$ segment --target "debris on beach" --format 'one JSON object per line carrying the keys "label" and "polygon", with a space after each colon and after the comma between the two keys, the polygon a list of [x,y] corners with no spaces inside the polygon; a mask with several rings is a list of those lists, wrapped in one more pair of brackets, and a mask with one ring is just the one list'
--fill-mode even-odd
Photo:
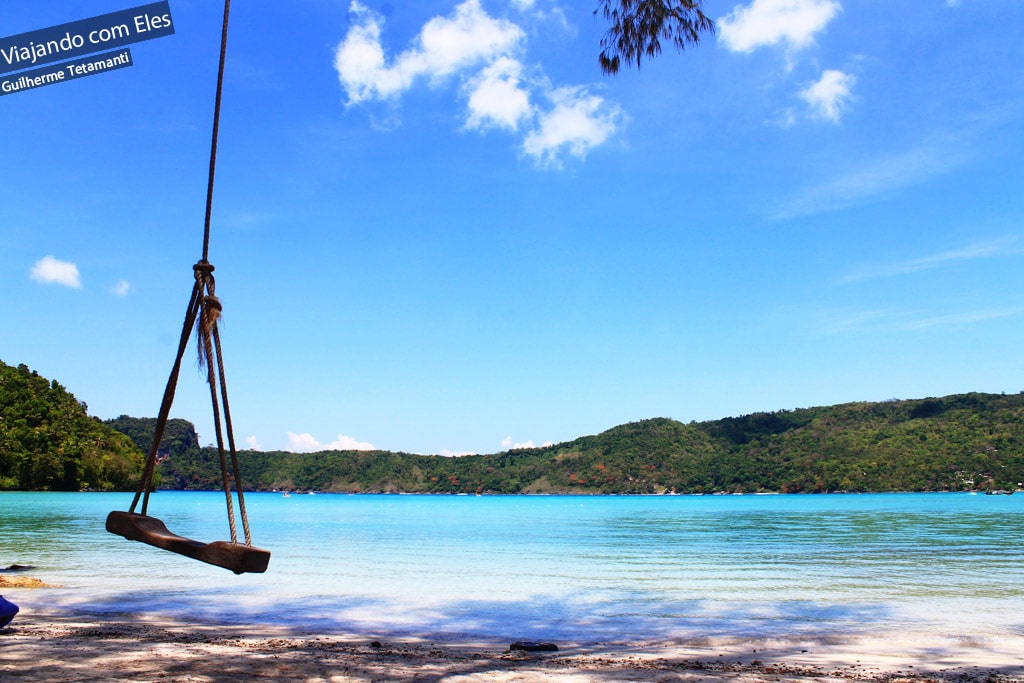
{"label": "debris on beach", "polygon": [[6,627],[14,617],[20,611],[19,607],[0,596],[0,628]]}
{"label": "debris on beach", "polygon": [[0,574],[0,588],[57,588],[61,586],[46,583],[39,578],[27,577],[13,577]]}
{"label": "debris on beach", "polygon": [[509,648],[510,651],[541,652],[557,652],[559,649],[557,645],[553,643],[542,643],[527,641],[518,641],[512,643]]}

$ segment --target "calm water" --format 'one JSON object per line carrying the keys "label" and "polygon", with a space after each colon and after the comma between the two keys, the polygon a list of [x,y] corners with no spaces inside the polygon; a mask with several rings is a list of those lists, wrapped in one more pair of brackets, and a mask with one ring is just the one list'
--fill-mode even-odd
{"label": "calm water", "polygon": [[[37,565],[32,575],[65,587],[55,591],[7,591],[6,596],[26,608],[92,613],[133,611],[242,622],[294,625],[304,628],[449,637],[545,638],[596,641],[733,637],[821,638],[836,634],[901,636],[910,628],[952,639],[987,639],[1024,634],[1024,495],[914,494],[791,496],[534,497],[281,495],[255,493],[246,497],[256,545],[273,551],[268,574],[240,576],[105,533],[106,511],[128,508],[129,494],[0,493],[0,567],[15,563]],[[228,538],[222,493],[157,493],[149,510],[177,533],[205,541]]]}

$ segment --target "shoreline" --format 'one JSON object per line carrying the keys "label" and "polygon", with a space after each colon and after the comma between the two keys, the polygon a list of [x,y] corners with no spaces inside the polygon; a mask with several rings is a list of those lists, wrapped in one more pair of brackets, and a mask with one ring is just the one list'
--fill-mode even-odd
{"label": "shoreline", "polygon": [[824,639],[818,642],[737,641],[701,639],[684,642],[558,643],[559,652],[512,652],[507,641],[388,637],[388,633],[324,633],[277,626],[201,623],[126,613],[76,616],[27,608],[0,633],[0,678],[39,683],[94,680],[240,681],[476,681],[498,683],[524,682],[635,681],[663,683],[734,681],[744,683],[830,683],[918,681],[1006,683],[1024,681],[1024,652],[1020,648],[1021,636],[1012,636],[999,647],[966,641],[958,648],[937,649],[924,642],[910,649],[883,639]]}
{"label": "shoreline", "polygon": [[[978,497],[852,497],[843,505],[812,497],[706,501],[676,515],[677,506],[636,498],[626,506],[559,500],[485,505],[448,502],[311,498],[303,505],[271,496],[255,507],[261,545],[275,550],[277,563],[269,573],[240,576],[101,532],[111,499],[72,494],[4,505],[12,529],[30,532],[5,548],[3,564],[26,569],[14,576],[66,586],[59,589],[0,588],[22,611],[0,634],[0,681],[323,681],[544,682],[749,683],[890,681],[1024,683],[1023,552],[1005,541],[1019,528],[1018,506],[989,505]],[[219,495],[182,493],[162,506],[179,527],[200,538],[212,538],[223,520],[211,520],[210,507],[223,511]],[[558,653],[509,652],[515,641],[554,642]]]}
{"label": "shoreline", "polygon": [[[858,491],[852,490],[792,491],[763,490],[742,492],[719,490],[708,492],[683,491],[645,492],[608,492],[587,490],[529,491],[506,493],[484,490],[479,492],[457,491],[374,490],[295,489],[251,488],[247,487],[242,490],[243,495],[263,494],[289,497],[294,496],[429,496],[452,497],[651,497],[704,497],[759,496],[808,497],[886,495],[962,495],[1007,496],[1024,493],[1024,488],[1004,489],[939,489],[873,490]],[[133,494],[135,490],[103,490],[83,489],[61,491],[34,489],[0,490],[4,494],[103,494],[120,495]],[[210,493],[223,495],[223,488],[155,488],[150,493]]]}

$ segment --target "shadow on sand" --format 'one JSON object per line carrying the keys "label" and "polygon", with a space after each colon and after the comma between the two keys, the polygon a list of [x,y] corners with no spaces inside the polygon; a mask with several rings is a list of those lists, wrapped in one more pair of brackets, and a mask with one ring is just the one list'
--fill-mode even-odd
{"label": "shadow on sand", "polygon": [[[170,602],[153,604],[154,596],[128,593],[76,604],[73,609],[28,608],[0,634],[0,678],[33,681],[169,680],[444,681],[455,679],[485,681],[529,680],[652,681],[734,680],[742,673],[744,681],[799,680],[861,681],[905,679],[975,681],[1023,681],[1024,669],[1007,667],[945,666],[950,654],[938,649],[913,654],[917,663],[893,662],[891,666],[860,663],[855,642],[882,616],[875,607],[825,607],[785,602],[770,614],[756,615],[698,602],[664,606],[661,615],[603,616],[600,603],[543,600],[449,604],[433,612],[419,608],[403,621],[400,606],[375,600],[303,599],[296,605],[230,606],[230,596],[195,593],[169,610]],[[557,641],[561,650],[552,654],[509,652],[511,640]],[[849,625],[837,631],[837,622]]]}

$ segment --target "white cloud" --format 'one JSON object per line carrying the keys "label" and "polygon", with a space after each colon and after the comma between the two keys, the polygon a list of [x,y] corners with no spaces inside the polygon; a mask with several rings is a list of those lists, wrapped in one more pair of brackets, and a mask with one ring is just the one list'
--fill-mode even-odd
{"label": "white cloud", "polygon": [[785,43],[790,50],[798,51],[813,43],[815,34],[823,30],[841,9],[840,3],[835,0],[754,0],[749,6],[738,6],[728,15],[718,20],[720,39],[729,50],[748,53],[759,47]]}
{"label": "white cloud", "polygon": [[512,7],[538,24],[547,24],[555,26],[558,30],[570,36],[578,35],[578,30],[567,17],[563,8],[557,4],[557,0],[549,0],[543,4],[548,6],[543,10],[535,0],[511,0]]}
{"label": "white cloud", "polygon": [[466,123],[467,129],[480,129],[492,125],[513,130],[518,130],[521,121],[531,116],[533,108],[530,103],[530,93],[520,85],[522,66],[518,61],[508,57],[503,57],[488,66],[475,78],[470,81],[467,88],[469,93],[468,104],[470,115]]}
{"label": "white cloud", "polygon": [[895,263],[862,267],[839,281],[849,283],[881,277],[913,273],[937,268],[952,263],[1002,256],[1017,251],[1013,247],[1017,240],[1009,238],[975,243],[961,248]]}
{"label": "white cloud", "polygon": [[298,434],[288,431],[289,451],[296,452],[311,452],[331,450],[375,450],[373,444],[358,441],[351,437],[339,434],[336,440],[328,444],[321,444],[309,433]]}
{"label": "white cloud", "polygon": [[791,127],[797,123],[797,116],[793,109],[794,108],[786,108],[778,113],[774,118],[767,122],[782,128],[787,128]]}
{"label": "white cloud", "polygon": [[327,450],[375,450],[374,444],[366,442],[360,442],[351,437],[339,434],[336,440],[327,445]]}
{"label": "white cloud", "polygon": [[49,254],[36,262],[30,272],[31,280],[45,284],[58,284],[73,288],[82,288],[78,267],[73,263],[59,260]]}
{"label": "white cloud", "polygon": [[841,209],[881,195],[885,195],[942,174],[963,163],[966,154],[957,149],[955,141],[947,141],[943,143],[926,145],[884,158],[874,160],[832,180],[809,188],[776,214],[775,218],[782,219]]}
{"label": "white cloud", "polygon": [[245,440],[250,449],[259,451],[263,449],[256,437],[251,435],[252,436],[247,436]]}
{"label": "white cloud", "polygon": [[524,37],[522,29],[506,20],[496,20],[483,12],[478,0],[466,0],[455,8],[454,18],[436,17],[425,23],[420,35],[420,50],[407,53],[398,64],[408,61],[414,71],[422,70],[429,75],[440,77],[446,76],[465,66],[488,61],[516,50]]}
{"label": "white cloud", "polygon": [[323,449],[320,443],[309,433],[298,434],[291,432],[287,432],[289,444],[288,450],[294,452],[312,452]]}
{"label": "white cloud", "polygon": [[511,22],[494,19],[485,13],[477,0],[467,0],[456,7],[452,17],[434,17],[423,26],[412,47],[396,57],[391,65],[387,65],[381,38],[382,19],[356,0],[352,1],[350,10],[355,19],[354,25],[336,49],[335,68],[352,104],[369,99],[394,97],[410,87],[421,76],[437,82],[463,69],[484,63],[489,63],[516,50],[524,37],[522,30]]}
{"label": "white cloud", "polygon": [[583,159],[590,149],[603,143],[617,130],[622,113],[617,105],[606,103],[602,97],[588,94],[585,89],[577,87],[557,88],[549,94],[554,103],[553,109],[540,115],[538,128],[527,135],[523,144],[523,151],[542,166],[558,168],[561,164],[561,158],[564,153]]}
{"label": "white cloud", "polygon": [[[514,443],[511,436],[506,436],[501,442],[501,446],[506,449],[511,450],[533,448],[537,447],[531,439],[524,442],[520,442]],[[541,447],[545,447],[553,445],[552,441],[545,441]]]}
{"label": "white cloud", "polygon": [[[527,32],[509,20],[490,17],[482,8],[479,0],[465,0],[449,15],[429,19],[407,49],[390,59],[382,42],[384,19],[355,0],[351,4],[352,25],[336,49],[334,65],[350,105],[375,101],[394,102],[420,79],[437,88],[455,79],[459,81],[458,91],[466,105],[463,129],[481,132],[497,129],[523,134],[523,153],[544,168],[560,168],[566,155],[582,159],[590,149],[603,143],[620,128],[620,109],[580,87],[552,87],[539,67],[532,67],[535,77],[524,79],[522,56],[525,52]],[[521,10],[531,10],[535,3],[521,0],[514,5]],[[550,100],[552,109],[543,110],[532,102]]]}
{"label": "white cloud", "polygon": [[911,331],[954,325],[967,325],[1009,317],[1016,317],[1024,311],[1024,307],[1007,307],[1003,308],[992,308],[941,315],[913,320],[907,320],[902,324],[903,329]]}
{"label": "white cloud", "polygon": [[822,312],[817,315],[817,332],[828,335],[871,335],[921,331],[951,326],[971,325],[996,320],[1020,316],[1024,311],[1023,306],[1007,306],[982,308],[957,312],[932,314],[922,311],[891,308],[859,311],[853,310]]}
{"label": "white cloud", "polygon": [[851,97],[851,90],[856,80],[854,76],[837,70],[825,70],[819,80],[800,92],[800,96],[810,105],[817,115],[838,123],[840,118],[841,110]]}
{"label": "white cloud", "polygon": [[449,449],[445,448],[440,450],[439,455],[446,457],[459,457],[463,456],[476,455],[476,452],[472,451],[453,451]]}
{"label": "white cloud", "polygon": [[130,283],[124,279],[121,279],[111,288],[111,292],[116,295],[122,297],[127,295],[132,289]]}
{"label": "white cloud", "polygon": [[352,2],[350,10],[356,20],[343,41],[336,49],[334,65],[338,73],[339,80],[348,94],[350,103],[377,96],[387,97],[410,85],[402,83],[402,79],[385,68],[385,56],[380,40],[381,29],[376,17],[366,8],[357,2]]}

